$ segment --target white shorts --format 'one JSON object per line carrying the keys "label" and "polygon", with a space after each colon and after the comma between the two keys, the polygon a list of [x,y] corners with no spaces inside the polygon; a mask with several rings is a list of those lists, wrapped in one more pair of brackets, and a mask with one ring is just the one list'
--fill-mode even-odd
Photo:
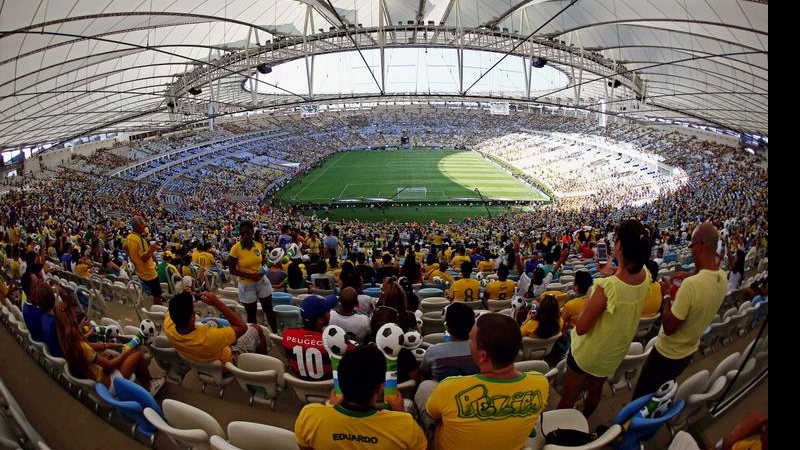
{"label": "white shorts", "polygon": [[271,284],[268,280],[262,278],[260,281],[253,283],[244,283],[240,282],[238,285],[238,295],[240,303],[245,304],[253,303],[261,298],[265,298],[273,294],[273,290]]}

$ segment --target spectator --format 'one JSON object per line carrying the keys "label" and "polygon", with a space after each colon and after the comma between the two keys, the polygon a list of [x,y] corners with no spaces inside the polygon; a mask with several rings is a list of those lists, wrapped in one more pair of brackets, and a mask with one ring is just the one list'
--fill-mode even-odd
{"label": "spectator", "polygon": [[546,339],[551,337],[558,333],[563,327],[563,320],[560,318],[558,301],[554,295],[545,295],[537,308],[533,309],[529,312],[528,319],[521,327],[520,331],[523,336],[542,339]]}
{"label": "spectator", "polygon": [[[154,396],[164,384],[164,378],[153,379],[148,369],[147,364],[139,347],[123,347],[123,351],[112,358],[96,351],[104,351],[110,348],[119,348],[118,344],[100,343],[89,344],[81,332],[79,326],[74,320],[74,316],[66,303],[60,302],[54,309],[57,327],[59,344],[64,351],[64,357],[67,361],[70,372],[74,377],[90,379],[109,387],[113,378],[117,376],[128,378],[135,373],[138,382]],[[55,295],[49,285],[42,283],[41,288],[50,292],[42,296]]]}
{"label": "spectator", "polygon": [[356,257],[357,261],[356,269],[361,276],[364,283],[371,285],[375,284],[375,270],[373,267],[366,263],[366,257],[363,252],[359,252]]}
{"label": "spectator", "polygon": [[289,363],[290,372],[295,376],[307,381],[319,381],[333,378],[330,358],[322,343],[322,331],[329,323],[331,309],[337,305],[337,295],[330,295],[324,298],[316,295],[311,295],[303,299],[300,306],[303,323],[303,328],[288,328],[283,331],[282,344]]}
{"label": "spectator", "polygon": [[719,263],[715,251],[720,232],[709,222],[704,222],[695,229],[692,235],[690,246],[697,273],[684,279],[676,294],[676,298],[665,301],[662,308],[662,324],[655,345],[643,367],[634,392],[634,398],[656,391],[660,385],[669,380],[676,379],[689,364],[703,334],[720,307],[727,291],[725,272],[719,268]]}
{"label": "spectator", "polygon": [[[64,357],[64,353],[59,342],[56,320],[53,311],[56,304],[56,298],[50,286],[42,286],[46,283],[39,283],[35,297],[42,314],[41,321],[41,326],[43,337],[43,342],[46,344],[51,355],[57,357]],[[67,311],[71,311],[68,307]]]}
{"label": "spectator", "polygon": [[345,287],[341,292],[339,299],[339,305],[335,309],[331,311],[330,320],[330,325],[337,325],[343,328],[351,339],[363,344],[370,330],[369,318],[365,315],[357,313],[355,310],[358,304],[358,293],[353,287]]}
{"label": "spectator", "polygon": [[239,277],[238,294],[239,300],[246,310],[248,323],[257,323],[257,308],[256,301],[261,303],[262,309],[268,320],[271,330],[277,330],[276,318],[272,306],[272,287],[270,282],[262,276],[261,270],[266,258],[263,245],[254,239],[254,230],[252,221],[244,221],[239,224],[240,240],[232,247],[229,258],[230,273]]}
{"label": "spectator", "polygon": [[512,297],[517,284],[512,280],[508,280],[509,268],[505,264],[501,264],[497,271],[498,280],[495,280],[488,283],[485,290],[485,295],[487,299],[496,300],[510,300]]}
{"label": "spectator", "polygon": [[156,243],[153,241],[148,245],[143,235],[145,231],[145,224],[142,216],[134,216],[131,223],[134,231],[128,235],[125,242],[125,249],[129,256],[135,268],[136,273],[144,285],[150,292],[153,296],[153,304],[162,305],[162,293],[156,270],[155,260],[153,255],[157,247]]}
{"label": "spectator", "polygon": [[586,301],[586,296],[594,280],[588,272],[584,270],[580,270],[575,273],[575,278],[573,282],[573,289],[577,296],[566,302],[562,308],[561,315],[563,323],[563,331],[566,336],[576,324],[579,316],[585,305]]}
{"label": "spectator", "polygon": [[612,275],[611,258],[600,270],[609,277],[595,279],[596,286],[591,297],[586,303],[571,334],[571,345],[567,355],[567,367],[561,399],[557,408],[572,408],[583,387],[587,385],[587,394],[582,412],[587,418],[594,412],[600,400],[605,379],[613,374],[627,353],[638,326],[644,301],[651,284],[650,275],[643,267],[651,252],[651,240],[646,228],[638,220],[623,220],[615,232],[614,254],[620,265]]}
{"label": "spectator", "polygon": [[438,382],[450,376],[461,375],[472,375],[480,372],[470,352],[469,335],[475,321],[474,310],[462,303],[453,303],[446,308],[445,319],[446,328],[451,338],[450,342],[443,342],[434,345],[427,350],[421,368],[424,377]]}
{"label": "spectator", "polygon": [[[232,347],[240,341],[244,344],[246,340],[253,340],[257,334],[254,328],[251,332],[247,325],[237,314],[232,311],[215,295],[209,292],[200,294],[200,301],[219,310],[225,318],[230,322],[231,326],[219,328],[195,323],[194,298],[190,290],[185,290],[169,300],[169,313],[165,316],[163,328],[164,332],[170,342],[180,355],[193,361],[202,362],[220,361],[223,365],[227,362],[232,362],[234,358],[234,351]],[[250,333],[246,339],[241,339],[246,333]]]}
{"label": "spectator", "polygon": [[383,264],[376,269],[376,273],[375,278],[377,283],[383,283],[387,277],[398,277],[400,272],[397,266],[392,263],[393,259],[391,255],[387,252],[382,255],[381,259]]}
{"label": "spectator", "polygon": [[657,278],[659,270],[658,263],[652,260],[645,261],[645,266],[648,270],[651,276],[652,281],[649,291],[642,309],[642,318],[650,318],[656,315],[660,311],[662,300],[661,286]]}
{"label": "spectator", "polygon": [[540,373],[521,373],[514,368],[514,361],[521,347],[521,333],[512,318],[496,313],[490,313],[479,316],[470,333],[469,342],[471,354],[481,372],[476,375],[448,378],[439,383],[426,381],[420,387],[416,395],[417,404],[425,409],[428,416],[436,421],[436,448],[440,450],[451,450],[473,448],[492,448],[502,443],[504,448],[522,448],[534,430],[540,414],[548,403],[549,387],[547,379]]}
{"label": "spectator", "polygon": [[299,447],[303,450],[333,448],[371,448],[407,450],[426,450],[427,442],[421,429],[408,413],[375,409],[376,402],[383,400],[383,384],[385,380],[386,366],[385,356],[376,348],[369,346],[360,346],[346,352],[338,366],[338,377],[343,396],[340,404],[333,406],[314,404],[306,405],[301,411],[295,423],[295,434]]}
{"label": "spectator", "polygon": [[454,302],[477,302],[481,301],[480,296],[480,283],[477,279],[471,278],[473,265],[471,261],[463,261],[460,265],[461,278],[453,283],[450,289],[445,293],[446,297],[450,299]]}
{"label": "spectator", "polygon": [[22,306],[23,319],[33,341],[40,342],[44,342],[44,334],[42,328],[42,321],[43,311],[39,308],[35,293],[38,289],[39,281],[38,277],[32,272],[26,272],[22,274],[21,281],[22,289],[26,299]]}

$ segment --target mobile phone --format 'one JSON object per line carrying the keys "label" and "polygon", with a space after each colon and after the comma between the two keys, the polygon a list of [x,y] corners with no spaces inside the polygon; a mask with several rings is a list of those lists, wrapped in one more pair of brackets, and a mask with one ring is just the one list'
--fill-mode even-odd
{"label": "mobile phone", "polygon": [[607,248],[607,244],[604,242],[598,242],[597,245],[597,252],[598,262],[603,265],[607,264],[608,259]]}

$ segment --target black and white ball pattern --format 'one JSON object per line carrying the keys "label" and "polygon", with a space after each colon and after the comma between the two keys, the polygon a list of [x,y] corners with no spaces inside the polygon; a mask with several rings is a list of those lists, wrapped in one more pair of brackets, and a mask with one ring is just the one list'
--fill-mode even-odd
{"label": "black and white ball pattern", "polygon": [[347,349],[347,340],[346,331],[338,325],[328,325],[322,332],[323,345],[328,353],[338,356],[343,356]]}
{"label": "black and white ball pattern", "polygon": [[376,337],[376,343],[379,349],[388,357],[397,357],[402,347],[405,340],[403,331],[397,324],[391,323],[386,323],[378,331]]}
{"label": "black and white ball pattern", "polygon": [[416,348],[420,346],[422,342],[422,335],[417,331],[412,330],[404,334],[404,338],[403,347],[408,349],[412,349]]}
{"label": "black and white ball pattern", "polygon": [[158,331],[155,324],[152,320],[148,319],[143,319],[140,324],[140,330],[145,337],[150,338],[154,337],[158,335]]}

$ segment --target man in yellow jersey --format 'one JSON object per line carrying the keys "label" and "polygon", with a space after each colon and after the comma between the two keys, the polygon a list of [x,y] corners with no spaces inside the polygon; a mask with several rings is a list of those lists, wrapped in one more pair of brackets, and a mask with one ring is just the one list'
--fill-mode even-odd
{"label": "man in yellow jersey", "polygon": [[145,228],[144,219],[140,216],[134,216],[131,223],[134,231],[128,235],[124,244],[124,249],[128,254],[135,268],[135,272],[140,279],[143,285],[149,290],[153,297],[153,303],[157,305],[162,305],[162,290],[157,276],[155,260],[153,254],[157,247],[155,242],[148,244],[143,235]]}
{"label": "man in yellow jersey", "polygon": [[634,399],[657,390],[660,385],[669,380],[676,379],[689,364],[706,327],[710,324],[723,301],[727,291],[727,281],[725,272],[719,268],[719,261],[716,255],[719,233],[712,223],[707,221],[699,225],[693,232],[690,245],[697,272],[692,276],[685,278],[677,292],[675,300],[665,299],[662,306],[662,324],[655,345],[646,361],[633,395]]}
{"label": "man in yellow jersey", "polygon": [[326,449],[330,448],[343,449],[357,449],[372,448],[384,450],[426,450],[427,441],[421,429],[409,413],[386,410],[375,410],[376,401],[383,399],[383,389],[386,373],[386,360],[380,350],[372,346],[359,346],[344,353],[338,368],[338,378],[343,397],[340,403],[335,405],[309,404],[302,409],[295,423],[295,437],[301,450]]}
{"label": "man in yellow jersey", "polygon": [[480,282],[476,279],[471,278],[473,264],[469,261],[461,263],[461,278],[453,283],[448,291],[446,291],[446,297],[454,301],[471,303],[469,302],[480,301]]}
{"label": "man in yellow jersey", "polygon": [[470,333],[469,340],[470,354],[481,372],[477,375],[448,377],[435,386],[427,401],[424,397],[432,382],[428,381],[422,383],[416,397],[418,406],[424,406],[425,413],[436,422],[436,449],[441,450],[506,448],[523,449],[528,438],[535,436],[535,427],[541,413],[547,404],[549,392],[548,382],[543,374],[536,372],[518,372],[514,366],[514,361],[521,347],[522,337],[516,322],[510,317],[496,313],[487,313],[478,317]]}
{"label": "man in yellow jersey", "polygon": [[206,242],[202,244],[200,252],[198,254],[197,262],[200,267],[199,276],[200,281],[205,279],[205,271],[211,268],[216,262],[214,255],[210,252],[211,248],[211,242]]}
{"label": "man in yellow jersey", "polygon": [[489,283],[486,287],[485,294],[485,298],[493,300],[509,300],[511,299],[516,288],[516,282],[507,279],[509,273],[509,269],[505,264],[501,264],[498,269],[497,273],[498,279]]}

